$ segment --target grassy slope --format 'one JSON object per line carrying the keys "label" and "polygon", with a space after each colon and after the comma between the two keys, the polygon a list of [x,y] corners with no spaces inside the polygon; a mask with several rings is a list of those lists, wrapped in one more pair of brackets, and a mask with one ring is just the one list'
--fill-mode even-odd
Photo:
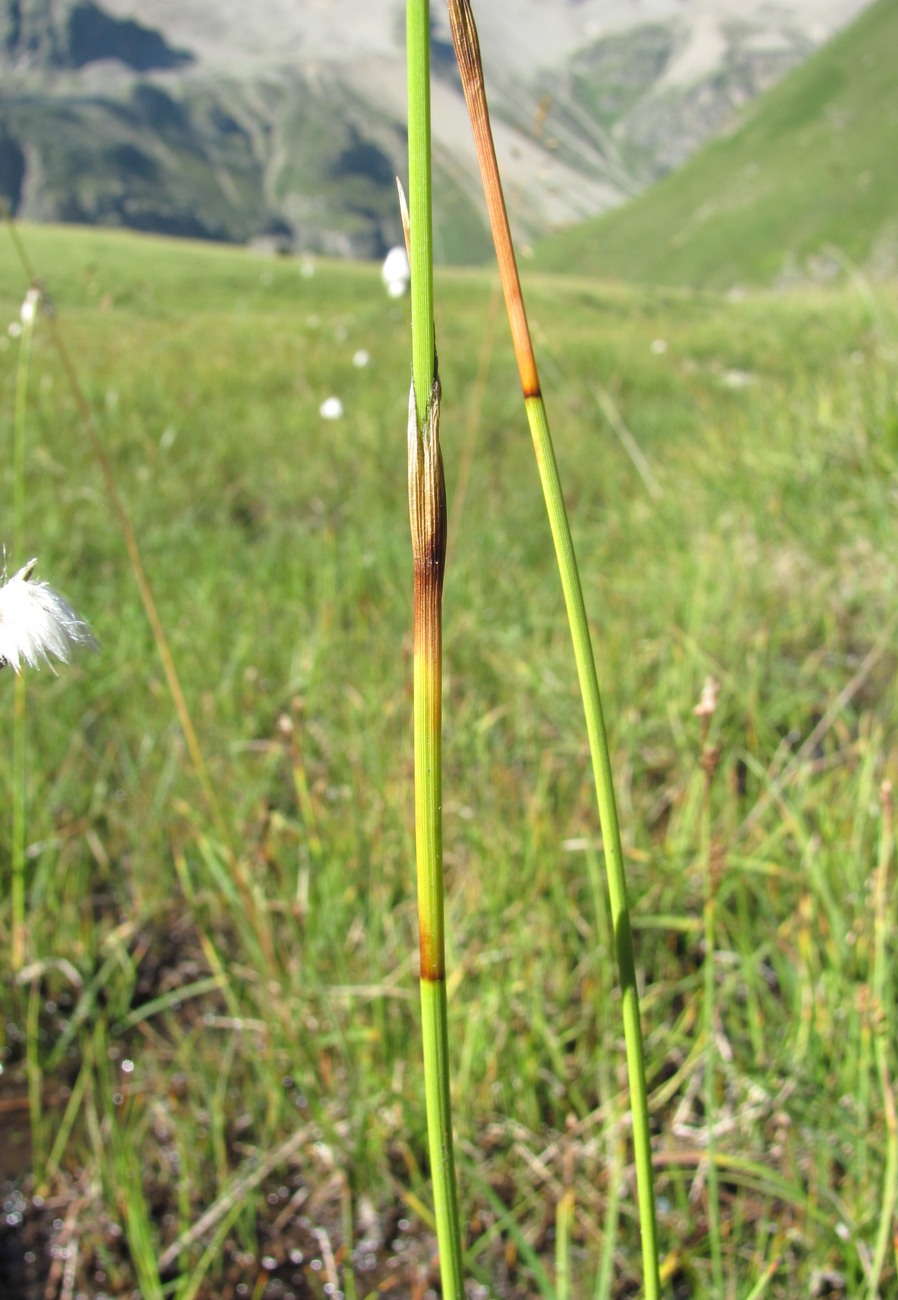
{"label": "grassy slope", "polygon": [[[159,1295],[159,1254],[221,1196],[222,1216],[165,1276],[204,1299],[326,1292],[407,1297],[428,1254],[426,1156],[418,1053],[411,839],[410,568],[405,499],[406,306],[385,300],[375,267],[321,264],[309,279],[294,262],[100,232],[33,228],[25,237],[50,288],[134,522],[245,880],[239,885],[192,776],[121,543],[61,372],[39,325],[29,412],[29,552],[95,625],[103,650],[61,674],[29,677],[30,957],[48,965],[27,987],[1,980],[6,1086],[19,1096],[26,1049],[51,1108],[35,1135],[36,1186],[63,1199],[23,1211],[35,1231],[78,1199],[78,1286],[87,1293]],[[687,1294],[708,1293],[706,1216],[692,1179],[701,1166],[702,784],[695,705],[708,672],[723,684],[709,739],[721,748],[710,803],[719,903],[720,1150],[725,1160],[725,1271],[743,1295],[780,1256],[767,1296],[810,1294],[821,1269],[837,1270],[857,1296],[877,1230],[883,1178],[883,1103],[872,1049],[877,1025],[894,1043],[895,972],[886,970],[882,1019],[870,1012],[879,781],[896,780],[894,496],[898,473],[894,294],[870,310],[856,295],[818,292],[739,303],[535,279],[531,306],[595,631],[618,779],[644,986],[650,1080],[660,1156],[661,1232]],[[454,1059],[471,1270],[492,1296],[552,1296],[552,1216],[568,1175],[575,1191],[574,1295],[591,1295],[622,1137],[619,1027],[579,706],[559,595],[510,355],[486,276],[443,273],[438,289],[444,444],[454,531],[447,576],[445,801]],[[663,494],[651,499],[595,400],[603,383],[650,462]],[[639,1255],[625,1176],[613,1295],[631,1294]],[[298,1147],[260,1186],[236,1183],[300,1124]],[[24,286],[7,241],[0,246],[0,299],[12,319]],[[11,412],[17,349],[11,338],[0,352],[0,402]],[[332,392],[345,401],[344,421],[322,422],[318,404]],[[10,756],[0,752],[0,802],[9,803]],[[217,992],[197,984],[219,960],[225,977]],[[55,1143],[69,1086],[72,1135]],[[355,1292],[340,1247],[357,1247]],[[12,708],[12,681],[0,673],[1,707]],[[319,1231],[337,1252],[333,1281]]]}
{"label": "grassy slope", "polygon": [[537,251],[537,264],[546,269],[587,271],[596,275],[649,282],[726,288],[738,283],[770,284],[782,277],[806,274],[810,259],[848,257],[853,263],[898,265],[898,168],[895,164],[895,140],[898,135],[898,80],[895,76],[894,52],[898,47],[898,7],[890,0],[879,0],[850,27],[753,106],[738,131],[707,146],[687,164],[623,208],[545,241]]}

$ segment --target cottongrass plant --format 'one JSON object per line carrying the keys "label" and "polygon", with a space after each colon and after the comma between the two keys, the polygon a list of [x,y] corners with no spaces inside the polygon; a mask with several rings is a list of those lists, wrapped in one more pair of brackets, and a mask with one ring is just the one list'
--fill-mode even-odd
{"label": "cottongrass plant", "polygon": [[14,774],[11,871],[11,960],[15,972],[24,966],[26,942],[25,904],[25,836],[24,683],[21,671],[25,665],[38,669],[43,663],[53,668],[53,659],[67,663],[75,646],[95,647],[96,643],[87,624],[64,598],[45,582],[31,580],[38,560],[32,559],[0,586],[0,667],[10,666],[17,675],[14,709]]}
{"label": "cottongrass plant", "polygon": [[[19,670],[24,663],[36,668],[43,663],[52,664],[52,657],[67,662],[71,646],[92,639],[88,627],[61,596],[44,583],[30,581],[37,560],[31,560],[0,588],[0,666],[11,665],[17,674],[13,702],[12,749],[13,773],[11,831],[11,964],[15,973],[22,969],[26,959],[25,886],[26,788],[25,744],[26,680]],[[25,478],[28,390],[32,344],[41,302],[41,291],[33,285],[27,291],[12,335],[20,338],[15,395],[13,462],[13,552],[20,557],[25,551],[25,523],[26,501]]]}

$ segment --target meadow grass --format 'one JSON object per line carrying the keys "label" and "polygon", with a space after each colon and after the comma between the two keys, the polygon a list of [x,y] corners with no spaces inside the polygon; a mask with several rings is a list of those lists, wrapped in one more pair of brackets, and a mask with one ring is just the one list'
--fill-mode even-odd
{"label": "meadow grass", "polygon": [[[102,232],[26,229],[127,504],[246,885],[242,891],[200,796],[102,480],[41,321],[31,355],[27,496],[42,565],[95,629],[102,655],[29,679],[27,977],[3,982],[6,1175],[27,1194],[3,1244],[64,1237],[77,1286],[91,1295],[424,1295],[432,1230],[419,1056],[411,757],[411,616],[406,481],[407,307],[386,300],[375,267],[319,263],[309,279],[297,262]],[[720,1264],[727,1295],[889,1294],[897,1275],[879,1220],[891,1214],[890,1096],[895,1072],[894,851],[888,815],[896,768],[894,504],[898,473],[896,293],[812,292],[723,299],[529,277],[530,319],[555,401],[556,442],[606,696],[640,971],[665,1283],[671,1296],[712,1294],[703,1049],[707,878],[714,870],[715,1128]],[[484,1296],[631,1295],[640,1275],[633,1171],[620,1157],[627,1130],[619,1010],[599,1021],[595,1008],[617,998],[577,685],[510,349],[499,331],[477,382],[494,285],[488,273],[441,272],[436,297],[449,510],[467,444],[474,464],[453,528],[444,603],[444,806],[450,1025],[466,1269]],[[612,400],[661,488],[653,497],[603,413],[597,386]],[[15,320],[26,287],[9,243],[0,247],[0,300]],[[11,445],[18,344],[0,350],[0,394]],[[706,738],[694,710],[708,674],[722,685]],[[318,405],[333,392],[344,401],[343,421],[322,421]],[[0,753],[1,798],[10,808],[11,752]],[[43,1116],[24,1146],[28,1092]],[[719,753],[712,782],[701,765],[703,745]],[[0,674],[0,691],[12,713],[12,675]],[[12,456],[5,457],[2,490],[12,499]],[[9,898],[7,840],[0,861]]]}

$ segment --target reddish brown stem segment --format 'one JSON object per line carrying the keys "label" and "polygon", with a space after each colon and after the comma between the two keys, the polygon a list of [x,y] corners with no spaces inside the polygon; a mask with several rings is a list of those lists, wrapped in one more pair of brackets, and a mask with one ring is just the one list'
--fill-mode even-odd
{"label": "reddish brown stem segment", "polygon": [[503,290],[524,397],[530,398],[540,396],[539,378],[524,304],[490,124],[477,31],[469,0],[448,0],[454,45],[478,156]]}
{"label": "reddish brown stem segment", "polygon": [[445,953],[442,890],[441,778],[440,767],[442,649],[441,606],[446,550],[447,517],[445,484],[439,436],[440,384],[435,376],[423,422],[419,430],[414,390],[410,394],[408,425],[409,502],[414,572],[414,659],[416,710],[416,809],[421,980],[441,983],[445,978]]}

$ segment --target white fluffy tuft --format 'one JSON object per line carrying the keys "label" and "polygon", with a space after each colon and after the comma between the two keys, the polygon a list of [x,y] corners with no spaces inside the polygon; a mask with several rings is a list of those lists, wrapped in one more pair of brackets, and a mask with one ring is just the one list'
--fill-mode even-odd
{"label": "white fluffy tuft", "polygon": [[25,662],[35,669],[46,663],[52,667],[51,656],[68,663],[72,647],[79,645],[96,648],[96,642],[88,626],[65,599],[44,582],[29,580],[37,561],[32,560],[0,587],[0,665],[9,664],[18,673]]}

